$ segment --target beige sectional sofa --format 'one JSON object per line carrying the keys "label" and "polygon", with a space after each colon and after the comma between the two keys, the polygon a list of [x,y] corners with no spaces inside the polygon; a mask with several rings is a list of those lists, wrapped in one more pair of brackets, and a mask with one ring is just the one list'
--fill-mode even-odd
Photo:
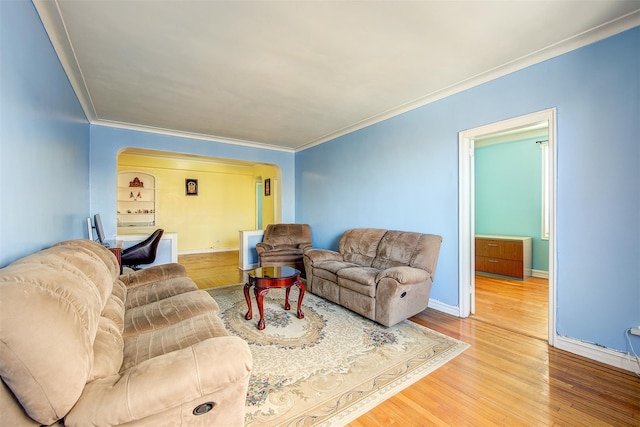
{"label": "beige sectional sofa", "polygon": [[247,342],[237,337],[229,336],[218,314],[218,304],[204,291],[200,291],[179,264],[165,264],[120,276],[116,258],[99,244],[86,240],[75,240],[61,243],[19,260],[0,270],[0,425],[13,426],[61,423],[71,426],[192,426],[242,426],[244,421],[244,407],[252,364],[252,358]]}
{"label": "beige sectional sofa", "polygon": [[428,305],[431,290],[442,240],[441,236],[428,234],[369,228],[359,228],[345,231],[340,239],[337,252],[323,249],[312,249],[305,252],[304,260],[307,277],[306,290],[345,307],[385,326],[391,326],[424,310]]}

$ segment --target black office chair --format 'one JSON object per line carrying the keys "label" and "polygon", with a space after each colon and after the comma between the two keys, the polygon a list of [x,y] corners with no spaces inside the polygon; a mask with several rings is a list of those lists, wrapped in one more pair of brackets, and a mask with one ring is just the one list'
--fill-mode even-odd
{"label": "black office chair", "polygon": [[135,245],[125,249],[122,252],[121,258],[122,266],[126,266],[136,270],[140,269],[138,266],[142,264],[149,264],[154,262],[156,257],[157,248],[164,231],[163,229],[158,229],[145,240]]}

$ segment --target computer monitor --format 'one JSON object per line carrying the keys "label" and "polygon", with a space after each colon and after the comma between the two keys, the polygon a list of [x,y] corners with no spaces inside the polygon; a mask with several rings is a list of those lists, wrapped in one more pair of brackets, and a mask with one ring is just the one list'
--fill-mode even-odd
{"label": "computer monitor", "polygon": [[94,217],[94,225],[95,227],[98,240],[101,244],[104,244],[106,240],[103,227],[100,216],[100,214],[95,214]]}
{"label": "computer monitor", "polygon": [[100,214],[94,214],[93,225],[91,223],[91,218],[87,218],[87,222],[89,238],[90,240],[94,240],[93,237],[93,228],[96,232],[97,241],[102,245],[106,245],[106,239],[103,226],[101,221]]}

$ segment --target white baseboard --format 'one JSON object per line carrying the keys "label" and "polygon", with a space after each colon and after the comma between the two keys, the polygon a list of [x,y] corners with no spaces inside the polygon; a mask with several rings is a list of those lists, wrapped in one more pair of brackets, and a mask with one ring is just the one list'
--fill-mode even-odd
{"label": "white baseboard", "polygon": [[455,306],[451,306],[440,301],[432,299],[429,299],[428,307],[442,312],[448,314],[458,317],[460,317],[460,312],[459,307]]}
{"label": "white baseboard", "polygon": [[[242,267],[238,267],[239,269],[243,271],[247,271],[255,269],[259,267],[259,263],[253,263],[245,265],[241,268]],[[306,279],[304,279],[303,280],[306,284]]]}
{"label": "white baseboard", "polygon": [[549,277],[549,273],[548,271],[538,270],[532,270],[532,276],[535,277],[548,279]]}
{"label": "white baseboard", "polygon": [[[612,366],[632,372],[640,375],[640,366],[633,356],[623,352],[614,350],[566,337],[555,336],[555,348],[562,350]],[[460,312],[458,307],[445,304],[437,300],[430,299],[428,307],[460,318]]]}
{"label": "white baseboard", "polygon": [[193,254],[212,253],[219,252],[238,251],[238,247],[230,247],[228,248],[208,248],[200,249],[188,250],[180,251],[179,250],[178,255],[189,255]]}
{"label": "white baseboard", "polygon": [[632,372],[639,373],[640,367],[634,360],[634,356],[630,356],[626,353],[599,346],[589,343],[566,337],[556,336],[555,341],[555,347],[562,350],[600,362],[612,366]]}

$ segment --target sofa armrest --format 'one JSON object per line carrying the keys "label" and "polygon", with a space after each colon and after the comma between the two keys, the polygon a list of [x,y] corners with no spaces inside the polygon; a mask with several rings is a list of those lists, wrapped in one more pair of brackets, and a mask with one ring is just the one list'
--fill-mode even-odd
{"label": "sofa armrest", "polygon": [[274,249],[274,246],[268,243],[262,242],[260,242],[256,244],[256,250],[258,254],[262,253],[266,251]]}
{"label": "sofa armrest", "polygon": [[340,253],[332,250],[322,249],[310,249],[304,252],[304,256],[310,260],[312,264],[316,262],[335,260],[336,261],[342,261],[344,257]]}
{"label": "sofa armrest", "polygon": [[185,267],[177,263],[169,263],[149,267],[129,273],[122,274],[119,279],[129,288],[145,285],[150,283],[180,277],[185,277],[187,273]]}
{"label": "sofa armrest", "polygon": [[[65,425],[70,426],[103,425],[118,425],[142,419],[179,406],[184,403],[217,392],[222,392],[240,382],[248,382],[252,366],[252,357],[248,344],[239,337],[228,336],[209,339],[198,343],[190,347],[162,355],[141,363],[124,372],[122,376],[116,375],[96,380],[87,384],[80,398],[65,419]],[[229,402],[222,401],[216,403],[223,406]],[[238,396],[243,402],[246,396]]]}
{"label": "sofa armrest", "polygon": [[405,266],[399,267],[392,267],[384,270],[377,274],[375,282],[377,283],[384,278],[390,278],[401,284],[405,284],[423,282],[427,280],[430,277],[427,271],[421,269]]}
{"label": "sofa armrest", "polygon": [[311,249],[312,249],[312,244],[308,243],[302,243],[298,245],[298,248],[302,250],[303,253]]}
{"label": "sofa armrest", "polygon": [[294,249],[300,249],[309,248],[312,246],[308,243],[292,244],[287,243],[283,244],[273,244],[261,242],[261,243],[256,244],[256,249],[259,253],[262,252],[271,250]]}

